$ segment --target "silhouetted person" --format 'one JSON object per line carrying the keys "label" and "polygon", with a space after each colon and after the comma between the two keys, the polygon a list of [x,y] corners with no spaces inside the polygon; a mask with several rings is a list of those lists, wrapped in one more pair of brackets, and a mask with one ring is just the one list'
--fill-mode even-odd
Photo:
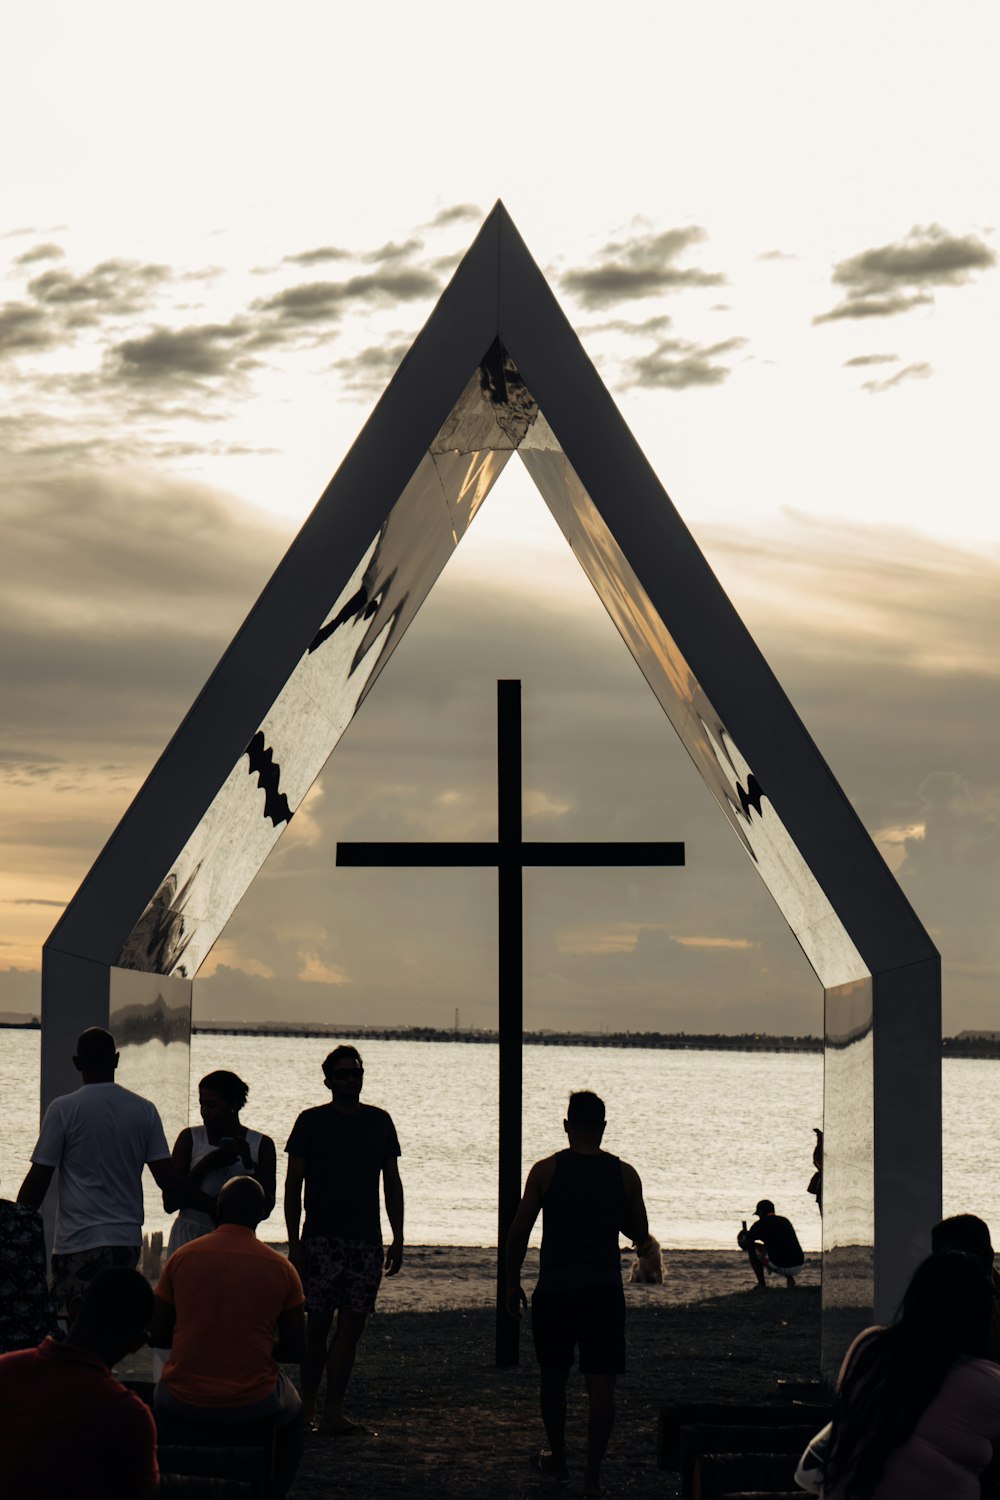
{"label": "silhouetted person", "polygon": [[[83,1083],[75,1092],[54,1099],[46,1110],[30,1167],[18,1195],[18,1202],[39,1209],[54,1175],[58,1170],[58,1202],[52,1258],[52,1290],[61,1317],[72,1318],[76,1303],[98,1271],[110,1267],[135,1268],[141,1251],[143,1215],[142,1172],[146,1164],[161,1189],[186,1202],[192,1195],[172,1162],[156,1107],[148,1100],[114,1083],[119,1057],[113,1036],[101,1028],[89,1028],[80,1035],[73,1060]],[[196,1193],[194,1199],[209,1205],[211,1201]]]}
{"label": "silhouetted person", "polygon": [[990,1285],[980,1260],[967,1254],[950,1251],[932,1255],[916,1269],[891,1328],[868,1328],[855,1339],[842,1364],[834,1406],[832,1441],[825,1468],[822,1494],[829,1500],[863,1496],[870,1500],[980,1500],[980,1480],[1000,1442],[1000,1369],[986,1357],[992,1308]]}
{"label": "silhouetted person", "polygon": [[989,1356],[993,1360],[1000,1358],[1000,1278],[995,1267],[995,1255],[989,1228],[983,1220],[972,1214],[961,1214],[944,1219],[934,1226],[931,1232],[932,1252],[958,1251],[974,1255],[981,1263],[990,1280],[993,1294],[993,1310]]}
{"label": "silhouetted person", "polygon": [[760,1200],[754,1209],[758,1219],[748,1230],[745,1225],[737,1236],[737,1243],[747,1254],[756,1277],[758,1290],[766,1290],[765,1272],[784,1276],[789,1290],[795,1286],[795,1279],[804,1268],[804,1258],[795,1230],[788,1219],[776,1214],[772,1200]]}
{"label": "silhouetted person", "polygon": [[[284,1203],[290,1258],[301,1273],[307,1300],[307,1352],[302,1368],[302,1393],[307,1422],[313,1422],[319,1384],[326,1366],[326,1401],[319,1429],[341,1435],[365,1430],[344,1415],[343,1404],[359,1338],[374,1306],[383,1270],[389,1277],[398,1273],[402,1262],[404,1200],[398,1165],[400,1148],[393,1121],[385,1110],[359,1102],[364,1074],[360,1053],[351,1045],[340,1045],[323,1062],[324,1081],[332,1101],[299,1114],[286,1146],[288,1161]],[[380,1177],[393,1241],[383,1250],[379,1203]],[[300,1235],[303,1184],[305,1189],[305,1225]],[[338,1317],[333,1338],[329,1338],[335,1311]]]}
{"label": "silhouetted person", "polygon": [[818,1210],[822,1215],[823,1165],[823,1130],[817,1127],[813,1127],[816,1138],[812,1159],[815,1170],[807,1186],[807,1192],[815,1196]]}
{"label": "silhouetted person", "polygon": [[506,1243],[507,1311],[516,1318],[527,1301],[520,1284],[520,1272],[532,1228],[541,1210],[543,1223],[539,1278],[531,1300],[532,1331],[540,1372],[541,1413],[549,1447],[531,1457],[532,1467],[559,1483],[568,1479],[565,1439],[567,1381],[576,1349],[589,1400],[588,1443],[582,1494],[600,1495],[600,1470],[614,1422],[616,1376],[625,1369],[625,1307],[619,1248],[619,1232],[634,1242],[640,1255],[648,1249],[648,1225],[639,1176],[629,1164],[600,1148],[605,1128],[605,1104],[594,1092],[572,1092],[564,1125],[569,1148],[533,1164]]}
{"label": "silhouetted person", "polygon": [[[190,1186],[204,1193],[214,1201],[224,1183],[235,1175],[255,1176],[265,1193],[265,1218],[270,1214],[275,1202],[276,1156],[273,1139],[241,1123],[240,1112],[248,1097],[248,1085],[230,1070],[216,1070],[201,1079],[199,1085],[199,1109],[203,1124],[182,1128],[173,1147],[173,1161]],[[214,1216],[190,1205],[182,1207],[170,1231],[168,1253],[215,1228]],[[169,1212],[177,1205],[173,1200],[165,1197],[165,1207]]]}
{"label": "silhouetted person", "polygon": [[156,1291],[156,1307],[149,1342],[171,1351],[155,1394],[156,1412],[194,1422],[240,1426],[271,1417],[277,1422],[276,1477],[270,1496],[283,1497],[291,1485],[301,1455],[303,1422],[300,1396],[276,1363],[301,1360],[304,1350],[304,1297],[299,1276],[287,1259],[257,1239],[255,1232],[267,1206],[264,1192],[257,1180],[244,1176],[231,1179],[220,1190],[217,1207],[218,1228],[178,1248],[165,1263]]}
{"label": "silhouetted person", "polygon": [[144,1500],[158,1491],[155,1426],[150,1410],[111,1375],[113,1365],[145,1343],[153,1305],[152,1289],[138,1271],[122,1268],[101,1270],[89,1283],[65,1342],[47,1338],[38,1348],[0,1356],[0,1494],[21,1500]]}

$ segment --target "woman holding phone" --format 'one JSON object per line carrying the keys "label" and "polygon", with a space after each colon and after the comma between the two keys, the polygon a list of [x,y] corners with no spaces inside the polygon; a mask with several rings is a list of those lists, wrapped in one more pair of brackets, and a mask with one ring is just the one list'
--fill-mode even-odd
{"label": "woman holding phone", "polygon": [[[275,1146],[271,1138],[242,1124],[239,1117],[248,1095],[248,1085],[233,1072],[219,1069],[203,1077],[199,1084],[199,1108],[203,1124],[182,1129],[173,1147],[172,1159],[192,1184],[213,1199],[223,1184],[235,1175],[250,1175],[256,1177],[264,1191],[269,1215],[275,1203],[276,1159]],[[167,1253],[215,1229],[215,1220],[209,1213],[190,1207],[182,1207],[171,1229]],[[175,1205],[165,1202],[168,1209]]]}

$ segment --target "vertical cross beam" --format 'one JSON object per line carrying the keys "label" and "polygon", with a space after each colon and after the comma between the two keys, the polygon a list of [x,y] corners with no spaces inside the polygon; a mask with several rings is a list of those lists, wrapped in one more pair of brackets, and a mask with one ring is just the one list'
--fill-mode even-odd
{"label": "vertical cross beam", "polygon": [[518,1364],[520,1323],[505,1311],[505,1248],[507,1235],[519,1202],[521,1185],[523,985],[521,732],[521,683],[517,680],[499,680],[498,685],[498,801],[499,1087],[498,1241],[496,1316],[496,1364],[503,1367]]}

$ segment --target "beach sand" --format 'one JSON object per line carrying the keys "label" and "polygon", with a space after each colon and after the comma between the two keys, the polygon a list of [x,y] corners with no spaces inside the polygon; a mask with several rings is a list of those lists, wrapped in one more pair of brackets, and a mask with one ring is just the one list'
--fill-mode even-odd
{"label": "beach sand", "polygon": [[[527,1317],[521,1323],[519,1366],[498,1371],[493,1363],[495,1250],[448,1247],[409,1247],[400,1277],[383,1282],[379,1305],[362,1338],[347,1403],[349,1414],[373,1428],[378,1436],[341,1439],[310,1435],[292,1500],[342,1493],[368,1497],[470,1497],[474,1500],[531,1500],[547,1488],[528,1467],[528,1456],[544,1444],[538,1409],[538,1380]],[[617,1420],[606,1464],[605,1493],[635,1500],[666,1500],[679,1494],[677,1476],[657,1470],[654,1462],[659,1401],[777,1399],[777,1379],[815,1379],[819,1361],[819,1262],[815,1256],[795,1292],[776,1285],[764,1296],[753,1291],[753,1276],[739,1251],[675,1251],[666,1253],[667,1273],[663,1286],[627,1286],[629,1367],[619,1383]],[[585,1402],[579,1374],[570,1376],[568,1426],[572,1481],[569,1494],[578,1493],[585,1440]],[[530,1293],[538,1257],[530,1251],[523,1282]]]}

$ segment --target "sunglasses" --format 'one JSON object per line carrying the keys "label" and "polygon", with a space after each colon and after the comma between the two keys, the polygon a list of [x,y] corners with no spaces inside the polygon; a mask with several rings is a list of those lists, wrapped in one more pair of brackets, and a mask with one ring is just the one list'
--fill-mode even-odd
{"label": "sunglasses", "polygon": [[348,1081],[356,1079],[360,1082],[363,1077],[364,1072],[363,1068],[336,1068],[331,1070],[330,1077],[338,1081]]}

